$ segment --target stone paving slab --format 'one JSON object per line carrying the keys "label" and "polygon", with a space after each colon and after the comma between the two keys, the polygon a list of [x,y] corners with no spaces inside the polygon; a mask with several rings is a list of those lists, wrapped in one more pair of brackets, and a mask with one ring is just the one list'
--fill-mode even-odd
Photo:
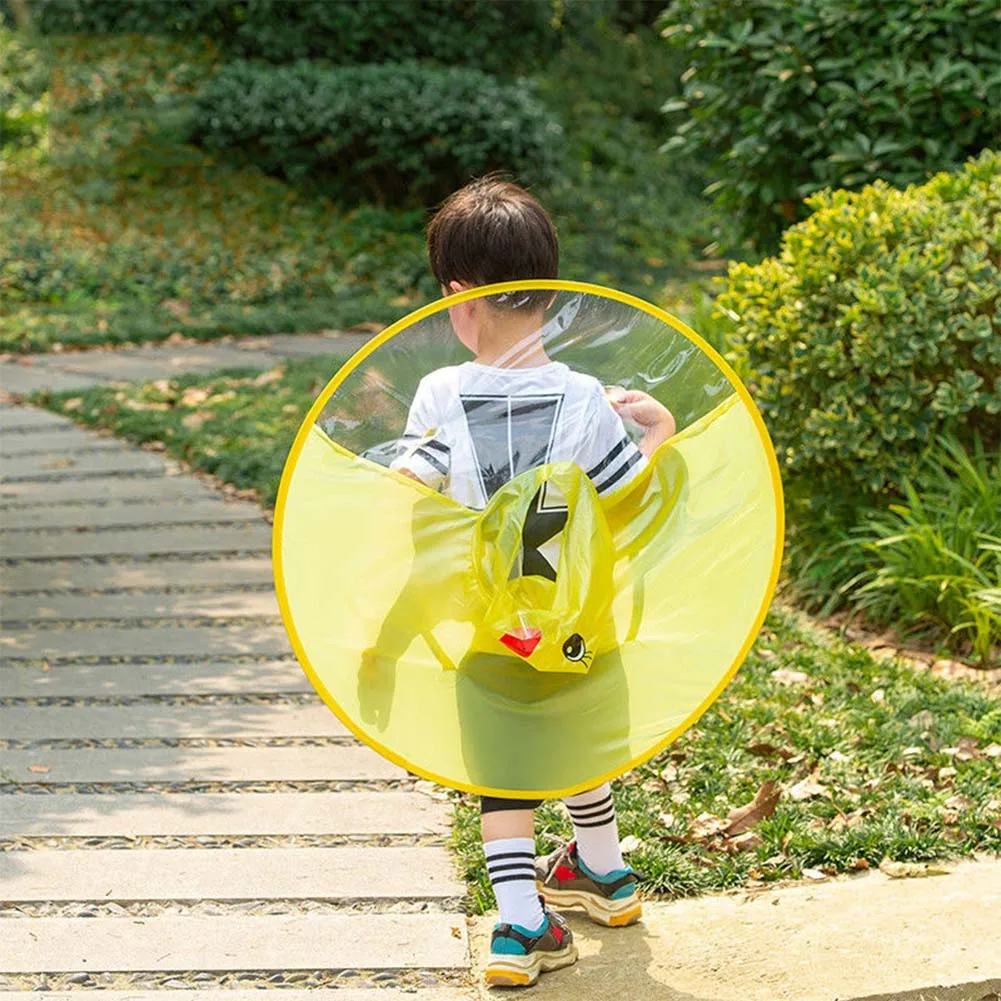
{"label": "stone paving slab", "polygon": [[92,556],[188,554],[264,550],[271,548],[271,527],[263,522],[259,524],[242,524],[224,527],[186,526],[182,528],[151,528],[111,529],[97,533],[78,533],[70,529],[26,537],[22,532],[0,532],[0,552],[8,560]]}
{"label": "stone paving slab", "polygon": [[81,374],[64,371],[45,365],[28,365],[0,361],[0,391],[22,396],[42,389],[57,392],[89,388],[95,385],[104,384],[107,380],[96,374]]}
{"label": "stone paving slab", "polygon": [[205,592],[182,593],[114,594],[99,596],[76,595],[63,597],[25,596],[6,597],[0,604],[0,618],[4,623],[61,620],[209,617],[213,618],[252,617],[277,619],[280,614],[276,598],[272,592]]}
{"label": "stone paving slab", "polygon": [[184,502],[176,500],[172,503],[124,503],[82,504],[13,508],[0,508],[0,526],[5,530],[64,528],[102,528],[173,524],[186,524],[255,521],[265,523],[261,510],[256,505],[207,499]]}
{"label": "stone paving slab", "polygon": [[103,382],[148,382],[160,379],[173,378],[186,373],[212,372],[224,369],[256,369],[272,367],[280,361],[278,357],[250,344],[245,350],[232,345],[207,343],[185,345],[180,350],[176,347],[145,347],[108,351],[87,351],[36,356],[35,367],[44,373],[88,376]]}
{"label": "stone paving slab", "polygon": [[[672,902],[645,902],[643,923],[626,930],[602,929],[581,918],[570,919],[581,957],[575,968],[542,978],[531,994],[538,1001],[568,1001],[584,997],[627,998],[631,1001],[829,1001],[870,997],[930,999],[939,995],[922,988],[1001,981],[1001,951],[998,947],[998,915],[1001,911],[1001,860],[961,863],[946,877],[892,880],[877,871],[861,877],[752,893],[717,895]],[[482,964],[493,916],[477,919],[474,953]],[[979,1001],[984,991],[972,991],[954,1001]]]}
{"label": "stone paving slab", "polygon": [[76,481],[19,481],[0,484],[0,503],[5,508],[68,505],[99,501],[150,500],[167,503],[173,500],[192,500],[218,498],[217,494],[201,481],[193,477],[173,474],[168,468],[164,477],[152,477],[143,475],[129,476],[97,476]]}
{"label": "stone paving slab", "polygon": [[262,848],[162,850],[47,850],[0,853],[0,900],[11,902],[44,901],[233,900],[296,899],[336,900],[397,898],[426,900],[464,897],[465,887],[457,878],[445,847],[391,847],[351,846],[323,848]]}
{"label": "stone paving slab", "polygon": [[14,432],[48,430],[55,428],[75,429],[76,425],[67,418],[39,408],[16,406],[4,406],[0,411],[0,436],[5,436],[7,432]]}
{"label": "stone paving slab", "polygon": [[78,453],[68,450],[37,455],[6,458],[0,468],[3,482],[23,480],[45,481],[75,479],[79,477],[109,474],[141,474],[160,477],[164,475],[164,460],[154,453],[135,449],[120,449],[108,452],[86,452]]}
{"label": "stone paving slab", "polygon": [[55,795],[8,795],[0,812],[0,837],[100,837],[193,836],[246,837],[296,835],[443,835],[447,832],[448,804],[419,793],[388,790],[376,792],[304,793],[186,793],[154,794],[112,793],[108,794],[62,793]]}
{"label": "stone paving slab", "polygon": [[0,665],[0,698],[59,697],[102,697],[267,693],[273,692],[292,693],[313,692],[312,686],[296,660],[243,663],[213,662],[143,664],[106,664],[58,663],[45,670],[40,667]]}
{"label": "stone paving slab", "polygon": [[306,737],[343,737],[349,732],[326,705],[305,706],[264,704],[256,705],[159,705],[146,703],[126,706],[101,706],[47,707],[42,711],[35,707],[0,707],[0,737],[16,740],[36,740],[48,738],[81,739],[163,738]]}
{"label": "stone paving slab", "polygon": [[0,590],[10,593],[29,592],[43,590],[93,590],[131,588],[152,589],[198,587],[230,587],[274,583],[270,558],[261,556],[210,560],[185,560],[151,561],[123,559],[104,563],[89,563],[81,561],[45,561],[0,565]]}
{"label": "stone paving slab", "polygon": [[[368,341],[371,335],[334,332],[326,334],[281,334],[255,338],[253,344],[270,353],[282,358],[312,357],[322,355],[339,355],[346,359]],[[241,350],[252,342],[244,341],[239,346]]]}
{"label": "stone paving slab", "polygon": [[[481,996],[475,987],[421,988],[398,989],[390,987],[368,988],[338,988],[281,989],[281,1001],[474,1001]],[[117,990],[101,989],[100,1001],[164,1001],[163,991]],[[220,1001],[220,989],[185,990],[170,988],[169,1001]],[[240,989],[226,988],[224,1001],[261,1001],[259,989]],[[0,991],[0,1001],[39,1001],[38,992]],[[80,990],[68,992],[46,991],[46,1001],[80,1001]]]}
{"label": "stone paving slab", "polygon": [[56,453],[73,455],[82,450],[123,451],[122,441],[110,436],[84,432],[69,428],[29,434],[4,434],[0,426],[0,458],[37,453]]}
{"label": "stone paving slab", "polygon": [[[314,747],[135,748],[119,749],[93,748],[66,750],[46,748],[26,750],[0,750],[0,772],[7,772],[15,783],[186,782],[305,781],[402,779],[407,772],[363,746],[345,745],[330,747]],[[45,772],[31,771],[32,767],[45,768]]]}
{"label": "stone paving slab", "polygon": [[164,657],[179,656],[227,656],[232,655],[283,656],[291,653],[291,647],[284,629],[280,624],[268,625],[246,624],[199,627],[179,627],[169,626],[125,628],[100,627],[65,629],[36,629],[12,630],[0,635],[0,656],[9,663],[19,659],[136,656]]}
{"label": "stone paving slab", "polygon": [[123,971],[381,969],[460,969],[468,966],[465,918],[461,915],[352,913],[320,915],[209,918],[165,915],[152,918],[39,918],[5,921],[4,948],[0,972]]}

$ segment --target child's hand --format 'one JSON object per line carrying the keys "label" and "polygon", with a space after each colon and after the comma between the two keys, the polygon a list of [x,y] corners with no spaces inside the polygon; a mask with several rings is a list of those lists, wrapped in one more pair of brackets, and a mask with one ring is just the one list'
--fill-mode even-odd
{"label": "child's hand", "polygon": [[396,661],[382,654],[376,648],[369,648],[363,652],[358,675],[357,695],[362,718],[364,722],[371,724],[381,731],[388,725],[395,687]]}
{"label": "child's hand", "polygon": [[676,430],[675,421],[670,411],[662,404],[647,393],[637,390],[627,390],[621,387],[608,387],[605,394],[613,408],[623,420],[628,420],[645,430],[645,434],[638,447],[648,457],[661,444],[673,436]]}

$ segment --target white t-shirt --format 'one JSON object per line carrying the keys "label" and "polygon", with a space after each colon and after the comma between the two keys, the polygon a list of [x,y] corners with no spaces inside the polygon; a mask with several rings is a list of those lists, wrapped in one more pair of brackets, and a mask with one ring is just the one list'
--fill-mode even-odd
{"label": "white t-shirt", "polygon": [[[433,371],[420,382],[412,403],[405,433],[408,449],[391,464],[396,469],[405,469],[458,502],[473,509],[482,509],[495,491],[523,471],[551,462],[573,461],[585,471],[601,495],[626,483],[642,469],[646,459],[629,437],[596,378],[573,371],[559,361],[532,368],[498,368],[470,362]],[[566,511],[559,498],[540,497],[539,510]]]}

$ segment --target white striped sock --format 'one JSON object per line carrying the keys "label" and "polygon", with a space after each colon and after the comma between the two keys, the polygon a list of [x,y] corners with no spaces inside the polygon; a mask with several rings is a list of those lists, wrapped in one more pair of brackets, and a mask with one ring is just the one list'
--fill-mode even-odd
{"label": "white striped sock", "polygon": [[596,875],[603,876],[617,869],[624,869],[625,865],[619,846],[618,828],[610,786],[607,782],[594,789],[565,799],[573,823],[578,853],[588,869]]}
{"label": "white striped sock", "polygon": [[541,927],[545,920],[535,883],[534,857],[535,845],[532,838],[509,838],[484,842],[484,849],[491,881],[497,900],[501,923],[516,924],[533,931]]}

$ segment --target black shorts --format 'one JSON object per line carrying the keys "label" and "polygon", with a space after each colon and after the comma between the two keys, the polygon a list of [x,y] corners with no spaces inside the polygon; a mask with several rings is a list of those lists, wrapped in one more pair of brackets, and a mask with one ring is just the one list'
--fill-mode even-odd
{"label": "black shorts", "polygon": [[493,797],[481,797],[481,814],[496,812],[516,810],[533,810],[541,805],[542,800],[519,799],[512,799]]}

